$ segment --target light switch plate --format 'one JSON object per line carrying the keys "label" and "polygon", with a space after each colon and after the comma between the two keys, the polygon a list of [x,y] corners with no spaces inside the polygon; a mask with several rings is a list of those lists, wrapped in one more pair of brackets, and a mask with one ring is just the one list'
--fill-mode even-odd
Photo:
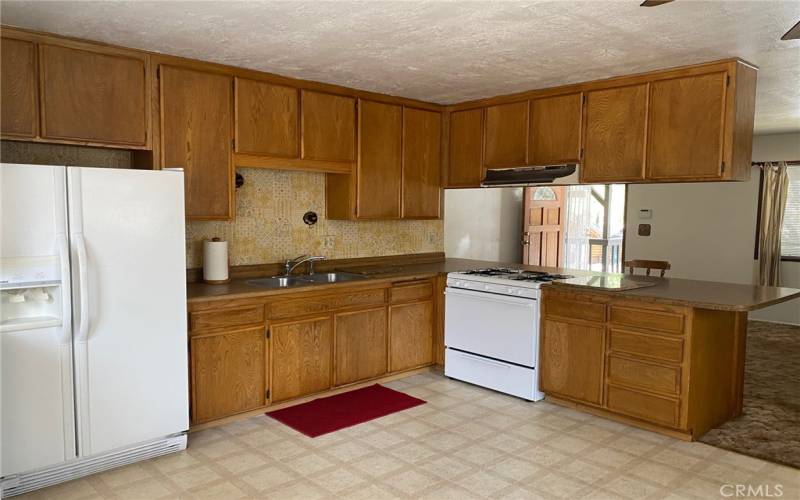
{"label": "light switch plate", "polygon": [[652,217],[652,209],[640,209],[639,212],[639,219],[651,219]]}

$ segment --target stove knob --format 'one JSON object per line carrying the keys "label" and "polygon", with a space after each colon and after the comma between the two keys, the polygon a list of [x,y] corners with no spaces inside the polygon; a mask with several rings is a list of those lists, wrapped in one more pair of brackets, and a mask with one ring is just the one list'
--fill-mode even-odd
{"label": "stove knob", "polygon": [[490,286],[488,285],[484,285],[484,290],[488,290],[486,291],[490,290]]}
{"label": "stove knob", "polygon": [[[516,291],[512,288],[508,288],[507,291],[507,293],[512,294]],[[519,293],[518,290],[517,293]]]}

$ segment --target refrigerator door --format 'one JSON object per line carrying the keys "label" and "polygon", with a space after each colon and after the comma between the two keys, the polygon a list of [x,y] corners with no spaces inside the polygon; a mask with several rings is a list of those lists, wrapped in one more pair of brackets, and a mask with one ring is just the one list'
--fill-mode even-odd
{"label": "refrigerator door", "polygon": [[73,399],[70,268],[67,238],[65,167],[2,164],[0,170],[0,317],[2,400],[2,426],[0,432],[2,455],[0,475],[4,477],[66,461],[76,456]]}
{"label": "refrigerator door", "polygon": [[68,173],[70,236],[72,247],[77,426],[79,456],[89,456],[188,430],[188,374],[183,172],[126,170],[70,167]]}

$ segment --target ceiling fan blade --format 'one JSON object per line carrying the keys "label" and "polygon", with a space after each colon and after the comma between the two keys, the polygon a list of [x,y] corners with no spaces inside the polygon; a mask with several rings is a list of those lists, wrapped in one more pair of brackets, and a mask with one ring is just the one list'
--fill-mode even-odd
{"label": "ceiling fan blade", "polygon": [[673,1],[675,0],[644,0],[640,5],[640,6],[645,7],[653,7],[662,5]]}
{"label": "ceiling fan blade", "polygon": [[800,39],[800,21],[799,21],[781,37],[781,40],[791,40]]}

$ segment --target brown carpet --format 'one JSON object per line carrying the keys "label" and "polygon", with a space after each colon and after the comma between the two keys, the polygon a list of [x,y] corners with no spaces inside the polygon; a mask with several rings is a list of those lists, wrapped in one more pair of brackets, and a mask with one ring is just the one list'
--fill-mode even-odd
{"label": "brown carpet", "polygon": [[748,326],[743,415],[707,433],[700,441],[711,445],[800,469],[800,326],[783,325],[758,321],[749,321]]}

